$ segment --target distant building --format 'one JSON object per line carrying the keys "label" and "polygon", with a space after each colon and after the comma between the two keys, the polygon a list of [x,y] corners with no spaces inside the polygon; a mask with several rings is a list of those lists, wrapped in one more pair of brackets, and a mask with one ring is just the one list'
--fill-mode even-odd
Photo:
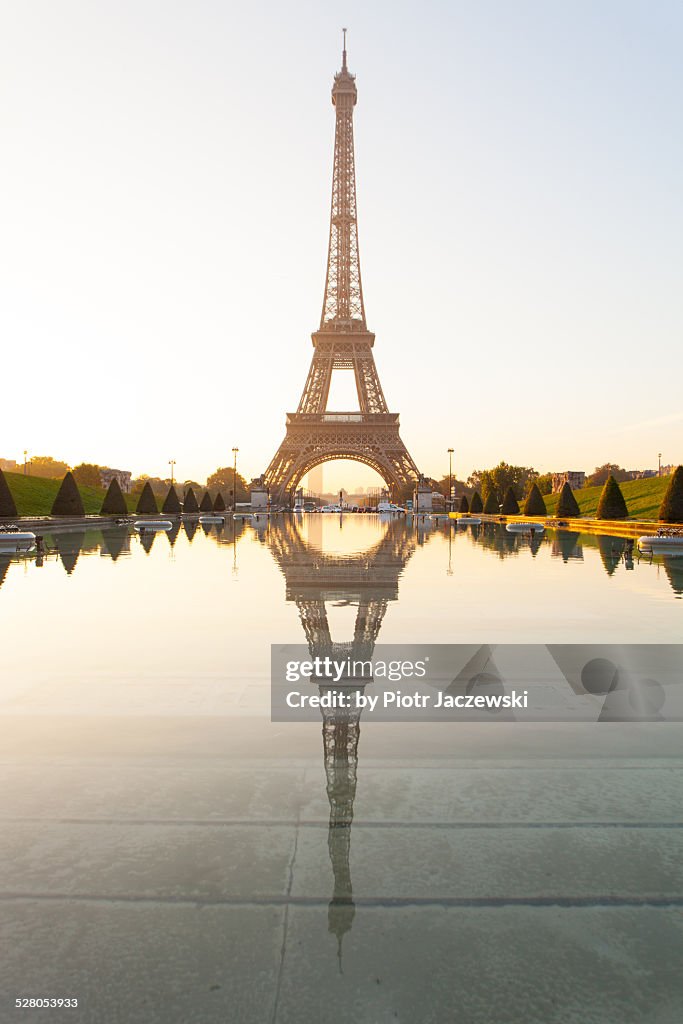
{"label": "distant building", "polygon": [[16,460],[0,458],[0,470],[10,472],[17,472],[17,465]]}
{"label": "distant building", "polygon": [[554,473],[552,476],[552,493],[558,493],[562,488],[565,482],[569,483],[572,490],[580,489],[584,487],[586,482],[586,474],[582,471],[567,471],[560,473]]}
{"label": "distant building", "polygon": [[103,488],[108,488],[114,478],[116,478],[123,493],[131,493],[132,472],[128,471],[124,471],[116,469],[112,469],[107,467],[100,467],[100,476]]}

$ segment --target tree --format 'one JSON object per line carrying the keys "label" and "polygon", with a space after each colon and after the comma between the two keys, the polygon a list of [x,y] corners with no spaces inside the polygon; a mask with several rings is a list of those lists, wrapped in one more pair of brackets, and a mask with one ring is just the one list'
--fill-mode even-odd
{"label": "tree", "polygon": [[222,492],[219,491],[214,500],[213,506],[214,512],[222,512],[226,510],[225,502],[223,497]]}
{"label": "tree", "polygon": [[186,490],[183,506],[183,513],[188,514],[196,514],[199,510],[199,506],[196,499],[193,488],[191,486]]}
{"label": "tree", "polygon": [[209,513],[213,511],[213,502],[207,489],[204,494],[201,501],[199,508],[202,513]]}
{"label": "tree", "polygon": [[597,518],[602,519],[623,519],[628,517],[628,511],[626,503],[618,483],[612,474],[610,475],[605,482],[598,505],[597,512]]}
{"label": "tree", "polygon": [[553,473],[545,473],[536,478],[535,482],[541,495],[548,495],[552,493],[553,483]]}
{"label": "tree", "polygon": [[17,517],[17,508],[3,472],[4,471],[0,470],[0,517]]}
{"label": "tree", "polygon": [[495,490],[490,490],[487,494],[484,503],[483,508],[484,514],[498,514],[500,510],[498,497]]}
{"label": "tree", "polygon": [[64,462],[60,461],[48,456],[33,456],[30,460],[28,466],[28,471],[30,475],[43,478],[56,479],[62,478],[69,470],[69,466]]}
{"label": "tree", "polygon": [[487,493],[492,490],[500,494],[505,494],[508,488],[512,487],[515,497],[519,498],[524,494],[530,481],[537,477],[537,473],[532,467],[514,466],[502,461],[495,468],[487,470],[475,470],[468,479],[469,486]]}
{"label": "tree", "polygon": [[516,515],[520,513],[519,505],[512,486],[509,486],[504,497],[502,507],[502,512],[507,515]]}
{"label": "tree", "polygon": [[459,510],[462,513],[468,513],[470,509],[469,508],[469,503],[466,494],[463,494],[460,501]]}
{"label": "tree", "polygon": [[660,521],[671,523],[683,523],[683,466],[679,465],[673,473],[659,510],[658,517]]}
{"label": "tree", "polygon": [[622,482],[629,479],[629,473],[624,469],[616,464],[607,463],[596,468],[586,481],[587,486],[599,486],[605,484],[610,475],[615,479],[615,482]]}
{"label": "tree", "polygon": [[51,512],[55,516],[84,516],[85,512],[79,490],[72,473],[69,470],[64,477],[54,501]]}
{"label": "tree", "polygon": [[[212,489],[217,488],[225,492],[229,495],[231,505],[233,502],[233,493],[234,488],[232,467],[220,467],[212,474],[207,479],[206,484],[207,488]],[[249,501],[249,491],[246,482],[239,472],[236,476],[236,494],[234,498],[237,502],[245,502]]]}
{"label": "tree", "polygon": [[164,500],[162,507],[162,513],[169,515],[180,515],[181,511],[181,505],[176,491],[174,486],[171,486]]}
{"label": "tree", "polygon": [[580,509],[569,483],[565,481],[561,490],[555,515],[559,518],[570,518],[580,516]]}
{"label": "tree", "polygon": [[534,482],[525,501],[524,508],[524,514],[528,516],[547,516],[547,509],[541,491],[536,482]]}
{"label": "tree", "polygon": [[79,485],[100,488],[102,484],[99,466],[94,464],[81,463],[72,470],[74,478]]}
{"label": "tree", "polygon": [[470,503],[470,513],[475,514],[480,514],[483,510],[483,505],[481,497],[478,491],[475,490],[472,496]]}
{"label": "tree", "polygon": [[158,507],[155,495],[149,480],[146,481],[137,503],[136,510],[136,514],[158,514]]}
{"label": "tree", "polygon": [[101,507],[101,513],[104,515],[126,515],[128,512],[128,508],[117,478],[113,477],[111,481]]}

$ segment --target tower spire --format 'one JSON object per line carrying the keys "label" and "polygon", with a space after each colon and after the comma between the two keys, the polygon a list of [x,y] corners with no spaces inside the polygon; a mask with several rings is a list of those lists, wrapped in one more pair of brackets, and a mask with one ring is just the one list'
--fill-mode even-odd
{"label": "tower spire", "polygon": [[342,71],[347,71],[347,59],[346,42],[346,38],[347,28],[342,28],[343,36],[343,40],[342,63]]}

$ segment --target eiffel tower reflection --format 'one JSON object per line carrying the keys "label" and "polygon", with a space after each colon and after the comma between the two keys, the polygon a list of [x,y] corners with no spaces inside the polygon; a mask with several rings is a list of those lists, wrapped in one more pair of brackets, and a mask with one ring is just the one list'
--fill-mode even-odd
{"label": "eiffel tower reflection", "polygon": [[[311,657],[365,660],[371,659],[389,602],[397,600],[399,578],[415,547],[415,537],[402,521],[393,520],[385,524],[381,539],[366,551],[346,555],[325,553],[322,545],[323,517],[308,516],[308,539],[294,519],[288,517],[269,531],[268,543],[286,581],[286,600],[296,602]],[[328,850],[334,878],[333,894],[328,906],[328,931],[336,936],[340,971],[343,936],[351,930],[355,914],[350,866],[351,835],[357,780],[361,710],[322,709],[322,732],[326,790],[330,808],[328,831]],[[333,642],[326,609],[327,601],[357,606],[353,639],[346,642]],[[339,690],[362,692],[370,679],[347,677],[340,682]],[[337,688],[321,680],[318,686],[321,694]]]}

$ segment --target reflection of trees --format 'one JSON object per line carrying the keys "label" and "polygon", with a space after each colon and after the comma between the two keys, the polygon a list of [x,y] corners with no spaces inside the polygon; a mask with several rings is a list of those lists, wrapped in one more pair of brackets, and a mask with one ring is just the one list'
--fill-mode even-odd
{"label": "reflection of trees", "polygon": [[609,576],[613,575],[622,557],[625,547],[625,538],[613,537],[605,535],[599,535],[597,540],[600,557],[606,572]]}
{"label": "reflection of trees", "polygon": [[11,560],[11,556],[3,553],[4,554],[0,554],[0,587],[4,581],[8,571]]}
{"label": "reflection of trees", "polygon": [[63,533],[54,534],[54,545],[58,552],[61,561],[68,575],[73,574],[82,547],[85,541],[85,531],[71,531]]}
{"label": "reflection of trees", "polygon": [[669,555],[664,555],[662,559],[666,575],[677,598],[683,596],[683,558]]}
{"label": "reflection of trees", "polygon": [[[332,657],[366,660],[371,659],[388,603],[398,599],[398,579],[415,548],[416,538],[403,521],[391,519],[378,543],[365,552],[343,555],[326,553],[320,547],[307,543],[293,518],[274,522],[266,535],[268,545],[286,580],[286,600],[296,602],[311,657]],[[328,850],[334,878],[333,894],[328,907],[328,929],[337,939],[340,962],[343,936],[351,929],[355,914],[350,867],[351,831],[356,790],[361,711],[348,709],[322,709],[323,724],[322,729],[326,787],[330,810],[328,830]],[[327,600],[355,604],[357,608],[353,640],[333,643],[326,611]],[[320,683],[320,693],[332,690],[362,692],[366,681],[348,679],[342,688]]]}
{"label": "reflection of trees", "polygon": [[581,537],[579,532],[563,530],[557,530],[554,535],[552,542],[551,555],[554,557],[561,557],[565,563],[572,559],[583,560],[583,552],[580,541]]}
{"label": "reflection of trees", "polygon": [[139,531],[139,536],[140,542],[147,555],[149,555],[155,540],[157,531],[149,529]]}
{"label": "reflection of trees", "polygon": [[198,519],[189,519],[185,518],[187,519],[183,519],[183,527],[189,542],[191,543],[194,538],[197,529],[198,523]]}
{"label": "reflection of trees", "polygon": [[179,518],[177,518],[172,521],[171,529],[167,533],[167,535],[171,548],[173,548],[179,535],[181,527],[181,522]]}
{"label": "reflection of trees", "polygon": [[103,555],[108,556],[115,562],[121,555],[130,553],[130,534],[127,527],[122,526],[108,529],[102,531],[102,546],[101,551]]}

